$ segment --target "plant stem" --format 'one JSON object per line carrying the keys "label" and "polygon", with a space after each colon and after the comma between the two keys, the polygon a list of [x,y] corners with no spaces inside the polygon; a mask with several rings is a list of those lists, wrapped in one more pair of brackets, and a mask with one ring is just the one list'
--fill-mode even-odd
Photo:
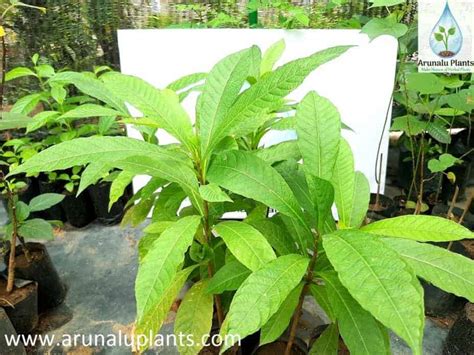
{"label": "plant stem", "polygon": [[447,219],[453,219],[451,218],[453,211],[454,207],[458,197],[459,192],[459,188],[456,184],[455,190],[452,201],[451,202],[450,206],[447,212]]}
{"label": "plant stem", "polygon": [[17,227],[18,223],[16,213],[16,207],[14,201],[13,194],[9,188],[7,188],[8,200],[9,206],[11,211],[12,225],[12,230],[9,260],[8,266],[8,270],[7,289],[6,288],[7,293],[11,293],[13,291],[15,276],[15,262],[16,252],[17,232],[18,234]]}
{"label": "plant stem", "polygon": [[0,110],[3,111],[4,105],[4,98],[5,84],[6,78],[5,80],[6,72],[7,48],[6,45],[5,36],[1,36],[2,56],[2,60],[1,69],[2,77],[0,87]]}
{"label": "plant stem", "polygon": [[[203,221],[203,225],[204,239],[207,244],[211,240],[212,235],[209,223],[209,205],[207,201],[203,201],[203,208],[204,212]],[[222,325],[224,317],[220,295],[214,295],[214,299],[216,307],[216,312],[219,326],[223,326]],[[214,270],[211,259],[208,263],[208,273],[210,278],[212,278],[214,274]],[[205,185],[205,175],[204,170],[200,170],[200,181],[201,185]]]}
{"label": "plant stem", "polygon": [[312,281],[314,272],[314,267],[317,259],[318,253],[318,247],[319,235],[316,235],[315,246],[312,257],[308,266],[306,275],[305,279],[305,283],[301,292],[299,299],[292,322],[289,337],[284,355],[290,355],[292,346],[294,342],[296,335],[297,326],[300,318],[303,304],[305,296],[308,292],[308,288]]}
{"label": "plant stem", "polygon": [[422,206],[423,202],[424,179],[424,157],[425,159],[424,150],[424,139],[423,135],[421,139],[420,150],[421,155],[420,158],[420,167],[419,165],[420,171],[420,188],[418,194],[418,198],[416,206],[415,213],[417,215],[421,213]]}
{"label": "plant stem", "polygon": [[462,224],[467,213],[467,212],[469,209],[472,202],[473,198],[471,195],[467,201],[462,214],[458,222],[460,224]]}

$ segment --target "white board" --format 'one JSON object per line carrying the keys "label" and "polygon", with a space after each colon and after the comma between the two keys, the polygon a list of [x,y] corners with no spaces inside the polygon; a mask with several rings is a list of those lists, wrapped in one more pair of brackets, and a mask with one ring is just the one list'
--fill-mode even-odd
{"label": "white board", "polygon": [[[161,29],[157,30],[119,30],[118,35],[122,73],[137,76],[162,89],[175,80],[185,75],[197,72],[208,72],[217,61],[227,55],[255,44],[263,51],[278,40],[284,38],[286,43],[286,51],[277,65],[305,56],[326,48],[339,45],[356,45],[340,57],[316,69],[299,88],[289,95],[290,99],[301,100],[308,91],[314,90],[334,103],[339,110],[343,122],[354,130],[343,133],[353,149],[356,169],[362,171],[369,180],[372,192],[377,190],[375,170],[379,140],[382,135],[381,153],[383,154],[381,191],[384,191],[390,121],[385,125],[386,117],[391,115],[390,105],[396,67],[397,41],[391,36],[382,36],[370,42],[367,36],[356,30],[280,30],[248,29]],[[265,146],[294,137],[293,132],[275,134],[265,137]],[[197,95],[191,95],[185,100],[184,105],[190,116],[194,118],[194,106]],[[171,137],[159,131],[160,143],[169,143],[175,141]],[[144,177],[140,177],[134,183],[136,189],[147,181]],[[129,129],[129,135],[138,138],[138,132]]]}

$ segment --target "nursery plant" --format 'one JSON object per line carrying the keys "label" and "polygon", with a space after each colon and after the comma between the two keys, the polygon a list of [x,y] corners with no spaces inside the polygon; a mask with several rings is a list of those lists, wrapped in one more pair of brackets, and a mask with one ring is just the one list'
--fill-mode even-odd
{"label": "nursery plant", "polygon": [[[45,149],[14,170],[14,174],[66,169],[76,165],[87,165],[79,191],[98,180],[98,171],[115,168],[122,170],[112,185],[111,196],[117,197],[134,176],[146,174],[152,178],[134,197],[135,205],[126,213],[125,223],[139,224],[153,208],[152,220],[139,244],[140,262],[136,283],[137,315],[135,334],[148,337],[158,332],[171,306],[187,279],[195,281],[183,299],[176,318],[175,332],[199,339],[211,333],[214,313],[222,336],[231,335],[234,340],[223,345],[222,351],[232,346],[233,342],[260,331],[260,344],[274,342],[290,327],[286,353],[290,353],[305,296],[314,297],[334,322],[315,343],[313,352],[324,347],[337,350],[340,335],[351,352],[389,352],[387,329],[391,329],[407,342],[415,354],[421,354],[423,323],[423,292],[417,277],[423,278],[442,288],[473,300],[472,290],[474,265],[470,260],[427,243],[472,238],[472,233],[452,221],[428,216],[404,216],[364,225],[370,194],[368,180],[359,172],[355,172],[351,149],[340,133],[342,124],[337,109],[326,99],[311,91],[298,105],[294,119],[298,140],[265,149],[244,143],[286,106],[285,98],[318,66],[344,53],[348,47],[331,48],[262,73],[262,68],[272,68],[281,53],[267,52],[262,55],[256,46],[225,57],[206,75],[196,107],[196,122],[194,126],[179,102],[179,93],[202,78],[202,74],[182,78],[170,85],[178,94],[169,89],[160,90],[137,78],[110,72],[84,84],[80,90],[101,100],[117,111],[117,116],[128,117],[124,101],[143,112],[144,117],[126,119],[141,128],[146,142],[125,137],[94,137],[74,139]],[[178,140],[176,144],[158,146],[151,137],[158,128],[165,130]],[[245,221],[221,221],[225,211],[247,211]],[[181,353],[198,353],[204,344],[198,342],[191,346],[180,346]],[[69,81],[78,87],[85,77],[71,76]],[[334,202],[337,208],[337,224],[330,210]],[[287,154],[289,146],[296,147],[298,154]],[[192,204],[180,209],[185,198]],[[278,212],[269,219],[268,208]],[[149,339],[140,351],[154,343]]]}
{"label": "nursery plant", "polygon": [[[332,48],[286,64],[273,71],[271,69],[281,53],[267,52],[262,57],[258,47],[250,47],[221,60],[207,76],[197,107],[197,123],[193,126],[187,114],[179,103],[179,96],[170,89],[159,90],[137,78],[114,73],[103,74],[99,80],[67,72],[61,73],[63,79],[72,83],[83,92],[99,99],[114,109],[117,116],[125,117],[130,116],[124,105],[125,101],[140,110],[145,116],[132,122],[141,129],[146,142],[126,137],[94,137],[74,139],[49,148],[14,172],[27,171],[31,174],[40,172],[65,169],[78,165],[87,165],[81,179],[79,193],[102,176],[104,169],[120,168],[123,172],[114,180],[111,190],[112,202],[122,191],[134,175],[149,174],[153,179],[134,197],[140,201],[128,211],[124,219],[136,224],[143,220],[152,207],[156,206],[153,220],[140,244],[142,260],[136,286],[138,313],[136,330],[138,334],[158,331],[177,293],[193,269],[201,265],[202,282],[208,280],[222,264],[217,263],[215,253],[222,253],[222,243],[217,242],[211,231],[218,218],[227,210],[240,210],[244,208],[232,204],[230,197],[216,185],[209,183],[206,177],[209,165],[217,152],[239,148],[238,141],[251,134],[273,116],[269,114],[284,105],[283,99],[303,81],[305,77],[317,67],[345,52],[347,47]],[[179,144],[160,146],[153,143],[154,132],[159,128],[163,128],[178,140]],[[172,88],[180,93],[197,80],[202,80],[202,74],[187,76],[171,84]],[[184,261],[184,252],[192,245],[191,266],[178,273],[178,266]],[[217,319],[223,322],[224,312],[219,296],[215,296]],[[242,206],[256,204],[237,196],[234,203]],[[177,213],[180,204],[188,196],[191,206]],[[212,320],[212,310],[206,313],[206,324]],[[247,90],[240,92],[246,82],[253,83]],[[172,253],[169,258],[162,255],[167,250]],[[155,192],[161,186],[162,190],[159,195]],[[176,232],[182,236],[176,240]]]}

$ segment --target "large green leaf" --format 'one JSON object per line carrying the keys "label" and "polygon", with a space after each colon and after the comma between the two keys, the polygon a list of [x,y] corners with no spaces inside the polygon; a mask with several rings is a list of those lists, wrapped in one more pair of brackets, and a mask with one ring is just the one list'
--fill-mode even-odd
{"label": "large green leaf", "polygon": [[362,227],[363,231],[369,233],[378,235],[423,241],[447,241],[469,239],[473,239],[473,233],[466,228],[450,220],[441,217],[421,215],[406,215],[375,222]]}
{"label": "large green leaf", "polygon": [[168,84],[167,88],[176,92],[187,88],[195,85],[206,78],[207,74],[208,73],[192,73],[194,74],[189,74],[182,77],[176,80],[169,84]]}
{"label": "large green leaf", "polygon": [[128,115],[128,111],[123,100],[120,99],[113,95],[101,81],[83,73],[71,72],[62,72],[57,74],[49,80],[49,84],[60,83],[70,83],[77,87],[80,91],[97,99],[107,104],[111,107],[121,112],[125,115]]}
{"label": "large green leaf", "polygon": [[[281,305],[291,292],[300,282],[306,271],[310,259],[297,255],[292,254],[280,257],[267,264],[262,268],[251,274],[244,282],[235,294],[225,321],[221,329],[221,335],[230,334],[238,336],[242,339],[258,330],[277,312]],[[222,351],[234,344],[226,343]]]}
{"label": "large green leaf", "polygon": [[149,331],[156,333],[160,328],[167,314],[160,311],[160,317],[157,317],[157,311],[160,307],[167,296],[166,292],[173,283],[179,266],[184,261],[184,254],[191,244],[200,222],[200,217],[196,216],[189,216],[181,219],[167,228],[153,244],[151,248],[143,259],[139,267],[135,285],[135,294],[137,302],[137,328],[142,333],[148,334]]}
{"label": "large green leaf", "polygon": [[259,51],[258,47],[252,47],[232,54],[219,61],[212,69],[207,76],[206,80],[199,104],[199,131],[201,147],[201,152],[203,157],[207,156],[209,147],[214,147],[216,142],[214,141],[217,134],[217,129],[220,123],[227,114],[230,108],[236,99],[249,73],[251,54],[252,51]]}
{"label": "large green leaf", "polygon": [[22,77],[29,76],[37,76],[31,69],[24,67],[17,67],[5,73],[5,80],[6,82],[12,80]]}
{"label": "large green leaf", "polygon": [[323,243],[327,256],[337,272],[341,282],[362,307],[369,311],[374,317],[387,327],[391,329],[407,342],[415,354],[421,354],[424,319],[423,292],[413,272],[395,251],[376,238],[369,234],[355,230],[343,230],[323,236]]}
{"label": "large green leaf", "polygon": [[231,198],[216,184],[211,183],[206,185],[202,185],[199,187],[199,191],[202,197],[205,201],[212,202],[233,202]]}
{"label": "large green leaf", "polygon": [[176,152],[172,152],[159,147],[156,145],[135,139],[126,137],[96,137],[80,138],[64,142],[53,146],[37,154],[15,169],[12,174],[17,174],[26,172],[32,173],[59,170],[66,169],[74,166],[83,165],[93,162],[111,162],[124,159],[130,156],[148,156],[152,155],[158,159],[183,162],[184,158]]}
{"label": "large green leaf", "polygon": [[446,291],[468,299],[470,302],[474,302],[474,261],[471,260],[461,255],[433,245],[424,243],[420,243],[410,240],[390,238],[382,238],[381,240],[400,254],[417,275]]}
{"label": "large green leaf", "polygon": [[318,338],[313,345],[310,350],[309,355],[317,355],[321,354],[328,355],[337,355],[339,346],[339,331],[337,325],[333,323],[328,325],[328,326]]}
{"label": "large green leaf", "polygon": [[180,104],[178,95],[173,91],[168,89],[160,90],[147,82],[139,78],[118,73],[109,73],[102,76],[106,87],[116,96],[132,105],[136,108],[145,116],[155,119],[161,127],[181,142],[191,151],[193,150],[195,137],[189,116]]}
{"label": "large green leaf", "polygon": [[50,240],[54,239],[53,230],[52,226],[49,223],[42,219],[35,218],[28,220],[20,225],[18,229],[18,234],[22,237],[26,239],[46,240]]}
{"label": "large green leaf", "polygon": [[301,210],[297,201],[288,185],[275,169],[260,159],[249,152],[239,151],[227,151],[218,155],[212,163],[209,169],[207,176],[208,180],[240,195],[257,200],[289,216],[294,218],[304,225],[305,223]]}
{"label": "large green leaf", "polygon": [[182,344],[178,344],[178,350],[181,355],[191,355],[198,354],[203,346],[200,340],[210,333],[212,324],[213,314],[213,295],[206,292],[209,280],[201,280],[192,286],[190,290],[186,294],[177,312],[174,328],[174,333],[179,335],[183,334],[188,339],[190,337],[196,341],[188,346]]}
{"label": "large green leaf", "polygon": [[122,115],[122,113],[116,110],[105,107],[100,105],[92,104],[84,104],[66,112],[66,113],[59,117],[59,119],[82,118],[94,117],[117,116]]}
{"label": "large green leaf", "polygon": [[[162,293],[160,298],[148,312],[147,314],[142,317],[140,321],[136,324],[135,333],[136,336],[146,337],[149,343],[147,344],[143,344],[140,350],[143,351],[147,348],[153,346],[154,342],[154,336],[157,334],[166,318],[173,303],[177,298],[187,279],[191,273],[198,265],[194,265],[178,272],[173,277],[171,282],[159,291]],[[152,339],[149,338],[150,334],[152,335]]]}
{"label": "large green leaf", "polygon": [[343,54],[351,46],[340,46],[323,50],[307,57],[298,59],[290,62],[265,75],[252,86],[241,94],[217,129],[218,135],[215,140],[218,141],[224,137],[237,131],[241,136],[250,133],[246,126],[255,128],[252,123],[256,118],[277,108],[281,104],[281,100],[299,86],[309,74],[319,66]]}
{"label": "large green leaf", "polygon": [[237,261],[229,261],[221,268],[216,272],[210,281],[208,287],[207,291],[213,294],[218,294],[222,293],[226,291],[233,291],[238,289],[243,282],[251,273],[249,269]]}
{"label": "large green leaf", "polygon": [[281,336],[288,326],[297,306],[304,284],[302,282],[299,286],[292,290],[278,310],[268,321],[261,329],[260,342],[260,346],[269,343],[273,342]]}
{"label": "large green leaf", "polygon": [[82,172],[78,190],[77,195],[81,194],[86,188],[94,184],[102,178],[107,175],[112,168],[104,162],[100,160],[92,162],[88,165],[85,168]]}
{"label": "large green leaf", "polygon": [[198,210],[201,215],[203,214],[203,201],[199,192],[199,184],[196,176],[193,170],[188,166],[180,162],[167,161],[154,156],[132,156],[122,160],[117,161],[113,163],[114,167],[127,171],[136,175],[148,175],[153,177],[162,178],[172,182],[177,182],[188,195],[194,207]]}
{"label": "large green leaf", "polygon": [[296,117],[296,130],[298,137],[298,143],[304,161],[305,169],[317,177],[326,180],[331,180],[338,153],[340,141],[341,124],[339,112],[335,106],[327,99],[318,95],[316,92],[310,92],[305,97],[297,106]]}
{"label": "large green leaf", "polygon": [[1,112],[0,115],[1,115],[0,124],[0,131],[2,130],[6,130],[24,128],[28,126],[32,121],[32,118],[29,117],[20,113],[5,112]]}
{"label": "large green leaf", "polygon": [[254,154],[271,165],[277,162],[290,159],[293,160],[297,160],[301,159],[301,154],[296,140],[292,140],[290,141],[285,141],[267,148],[262,148],[254,151]]}
{"label": "large green leaf", "polygon": [[357,228],[360,227],[366,216],[369,205],[370,197],[370,187],[369,182],[363,173],[356,171],[354,178],[354,186],[352,202],[352,208],[350,216],[348,226]]}
{"label": "large green leaf", "polygon": [[278,216],[282,221],[289,233],[294,242],[298,245],[299,249],[302,254],[306,255],[308,249],[314,249],[314,236],[312,230],[307,227],[308,226],[303,225],[293,218],[283,215]]}
{"label": "large green leaf", "polygon": [[273,68],[276,63],[281,57],[286,47],[284,39],[281,39],[270,46],[263,54],[260,66],[260,75],[262,75],[273,70]]}
{"label": "large green leaf", "polygon": [[316,215],[316,225],[319,232],[321,234],[325,232],[330,231],[330,227],[326,227],[333,221],[333,218],[331,208],[333,204],[334,200],[334,189],[330,182],[312,175],[313,174],[309,173],[307,175],[308,186]]}
{"label": "large green leaf", "polygon": [[323,278],[325,284],[323,288],[320,286],[313,286],[316,294],[321,289],[325,291],[327,295],[330,309],[337,321],[342,338],[352,354],[385,354],[389,353],[389,349],[385,348],[385,337],[387,337],[387,332],[382,330],[378,323],[370,313],[363,309],[340,282],[335,272],[325,272],[318,275]]}
{"label": "large green leaf", "polygon": [[241,263],[248,268],[253,271],[260,269],[270,261],[274,260],[276,256],[271,246],[263,235],[256,229],[247,223],[235,221],[226,221],[218,224],[213,228],[225,242],[228,248],[237,259]]}
{"label": "large green leaf", "polygon": [[44,93],[35,93],[28,95],[24,96],[17,100],[10,110],[11,113],[30,114],[36,107],[41,100],[45,95]]}
{"label": "large green leaf", "polygon": [[250,221],[249,224],[250,224],[262,233],[262,234],[276,251],[280,255],[292,254],[298,253],[297,247],[292,238],[288,233],[285,228],[281,226],[272,219],[257,219],[259,220]]}
{"label": "large green leaf", "polygon": [[334,169],[334,173],[331,181],[334,187],[335,195],[335,199],[339,220],[339,224],[340,228],[346,228],[350,227],[350,223],[352,212],[355,183],[354,161],[352,152],[349,145],[345,139],[341,138],[337,160]]}
{"label": "large green leaf", "polygon": [[54,193],[45,193],[40,195],[39,195],[31,199],[29,203],[29,208],[30,212],[42,211],[51,207],[57,204],[63,200],[65,196],[66,195]]}

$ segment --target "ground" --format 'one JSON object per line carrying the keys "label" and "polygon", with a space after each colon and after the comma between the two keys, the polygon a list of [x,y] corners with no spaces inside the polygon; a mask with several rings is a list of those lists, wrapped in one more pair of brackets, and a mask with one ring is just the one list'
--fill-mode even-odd
{"label": "ground", "polygon": [[[84,340],[86,345],[90,341],[89,334],[130,334],[135,317],[134,281],[137,270],[137,243],[140,237],[140,230],[115,226],[104,226],[94,223],[83,229],[68,229],[58,232],[55,240],[47,243],[48,250],[63,280],[69,289],[65,304],[48,314],[42,316],[38,332],[55,335],[55,341],[61,340],[65,334],[72,336],[76,334],[86,335]],[[89,348],[81,346],[63,347],[54,345],[40,347],[39,353],[64,354],[103,354],[112,355],[131,354],[127,347]],[[437,325],[428,319],[425,327],[424,354],[434,355],[442,353],[442,346],[448,330]],[[303,329],[323,323],[321,311],[312,302],[306,302],[306,314],[302,321]],[[409,354],[410,352],[403,342],[392,334],[391,338],[393,354]],[[161,333],[166,334],[172,332],[173,313],[171,313]],[[149,353],[177,354],[176,349],[167,347]]]}

